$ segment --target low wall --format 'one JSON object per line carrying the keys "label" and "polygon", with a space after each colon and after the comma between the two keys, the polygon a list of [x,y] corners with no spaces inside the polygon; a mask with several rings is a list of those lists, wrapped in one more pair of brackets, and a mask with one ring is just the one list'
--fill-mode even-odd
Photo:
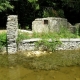
{"label": "low wall", "polygon": [[[76,38],[78,39],[61,39],[59,40],[63,43],[62,44],[57,46],[56,49],[57,50],[75,50],[80,49],[80,39]],[[35,42],[40,41],[38,40],[42,40],[39,38],[34,38],[36,39],[32,39],[22,40],[18,45],[18,49],[19,51],[28,50],[36,50],[36,47]],[[39,48],[38,47],[38,49],[39,49]]]}
{"label": "low wall", "polygon": [[57,50],[76,50],[80,49],[80,38],[75,38],[77,39],[61,39],[59,40],[63,43],[57,47]]}

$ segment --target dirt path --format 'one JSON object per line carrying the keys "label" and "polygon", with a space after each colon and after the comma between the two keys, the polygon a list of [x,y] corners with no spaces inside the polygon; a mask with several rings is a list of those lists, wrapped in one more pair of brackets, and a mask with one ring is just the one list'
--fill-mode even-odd
{"label": "dirt path", "polygon": [[0,33],[6,32],[6,30],[0,30]]}

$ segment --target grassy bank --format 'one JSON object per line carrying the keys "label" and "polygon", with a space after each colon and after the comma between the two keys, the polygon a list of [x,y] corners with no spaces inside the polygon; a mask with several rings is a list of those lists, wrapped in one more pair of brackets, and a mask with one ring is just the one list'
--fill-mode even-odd
{"label": "grassy bank", "polygon": [[48,51],[48,55],[37,57],[26,57],[23,55],[22,54],[20,55],[16,54],[18,55],[0,55],[0,66],[4,67],[13,66],[17,66],[18,65],[23,66],[27,68],[36,69],[41,69],[45,70],[58,69],[59,67],[66,66],[75,66],[80,65],[80,50],[76,51],[77,50],[73,51],[54,51],[51,55]]}
{"label": "grassy bank", "polygon": [[[59,38],[79,38],[80,36],[75,33],[76,34],[74,34],[70,32],[68,31],[70,30],[64,29],[60,29],[62,30],[57,33],[45,33],[47,34],[43,33],[41,34],[35,33],[31,34],[25,33],[19,33],[17,41],[18,42],[24,39],[33,38],[42,38],[43,40],[44,41],[39,42],[38,45],[43,44],[48,47],[46,48],[48,49],[47,51],[47,55],[42,56],[38,57],[27,57],[22,54],[24,53],[19,54],[21,53],[14,55],[10,55],[4,54],[6,55],[0,55],[0,66],[5,67],[12,66],[16,66],[18,65],[33,69],[43,69],[48,70],[53,69],[57,69],[62,66],[67,66],[80,65],[80,50],[68,51],[56,51],[54,50],[57,44],[60,44],[60,42],[55,43],[57,42],[54,41],[55,37],[58,41]],[[5,45],[6,43],[6,35],[7,34],[4,33],[0,34],[0,48],[1,50],[2,46],[7,46]],[[45,39],[50,39],[50,37],[53,41],[53,44],[48,42],[49,41],[44,40]],[[50,52],[49,52],[48,51],[53,51],[52,55]],[[26,53],[27,55],[27,52]]]}
{"label": "grassy bank", "polygon": [[34,58],[32,61],[31,66],[34,66],[30,68],[43,69],[47,70],[52,69],[58,69],[59,67],[66,66],[73,66],[77,65],[75,66],[80,65],[80,52],[79,54],[80,51],[56,51],[51,54],[44,56],[42,56],[38,58]]}

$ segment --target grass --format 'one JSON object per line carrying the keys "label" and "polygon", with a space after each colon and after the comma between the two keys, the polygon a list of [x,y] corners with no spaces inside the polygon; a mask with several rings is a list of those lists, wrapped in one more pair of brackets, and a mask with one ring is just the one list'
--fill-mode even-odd
{"label": "grass", "polygon": [[[59,40],[61,38],[80,38],[80,36],[76,33],[74,33],[74,34],[70,32],[67,28],[63,27],[62,27],[59,32],[55,32],[43,33],[35,33],[35,32],[28,34],[30,33],[20,32],[19,30],[18,38],[17,39],[17,43],[21,41],[21,40],[35,38],[40,38],[44,41],[47,41],[43,39],[50,39],[55,40],[53,39]],[[1,50],[2,46],[6,46],[6,32],[2,32],[1,34],[0,32],[0,48]]]}
{"label": "grass", "polygon": [[[39,46],[43,46],[43,50],[52,51],[54,51],[55,50],[57,46],[61,44],[61,41],[58,39],[63,38],[79,38],[80,36],[75,32],[74,34],[70,32],[67,28],[63,27],[61,27],[61,29],[57,32],[53,32],[43,33],[39,33],[33,32],[32,34],[26,33],[19,33],[19,35],[17,41],[18,42],[22,41],[21,40],[35,38],[41,38],[42,40],[35,43],[38,49]],[[47,41],[50,39],[53,41],[51,42]],[[56,41],[55,42],[55,40],[56,40]]]}
{"label": "grass", "polygon": [[21,38],[18,38],[22,40],[25,39],[37,38],[48,39],[53,38],[53,39],[66,38],[79,38],[80,36],[77,35],[70,32],[65,32],[67,33],[63,32],[62,33],[60,32],[56,33],[56,32],[42,33],[38,33],[34,32],[34,33],[30,35],[27,33],[22,33],[20,34],[19,32],[19,37]]}
{"label": "grass", "polygon": [[19,41],[24,39],[37,38],[48,39],[52,38],[50,39],[54,39],[67,38],[80,38],[79,34],[78,36],[78,31],[74,32],[76,33],[71,33],[69,29],[65,27],[61,27],[59,31],[57,32],[50,32],[46,33],[42,32],[44,33],[39,33],[33,32],[32,34],[26,33],[22,32],[24,33],[20,32],[19,33],[19,38],[18,36]]}

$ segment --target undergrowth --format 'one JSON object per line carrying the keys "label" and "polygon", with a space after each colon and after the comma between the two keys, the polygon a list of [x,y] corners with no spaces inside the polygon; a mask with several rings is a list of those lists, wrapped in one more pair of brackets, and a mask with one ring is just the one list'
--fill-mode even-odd
{"label": "undergrowth", "polygon": [[2,51],[2,48],[5,47],[6,47],[6,42],[7,44],[6,39],[6,33],[4,32],[2,33],[0,33],[0,51]]}
{"label": "undergrowth", "polygon": [[39,33],[33,32],[32,34],[19,32],[18,39],[17,37],[17,42],[20,42],[21,40],[35,38],[41,38],[41,40],[35,43],[37,47],[42,46],[43,49],[45,50],[54,51],[58,45],[62,44],[61,43],[59,39],[62,38],[79,38],[80,36],[75,33],[77,32],[73,33],[72,33],[68,30],[70,29],[66,29],[68,28],[62,26],[61,28],[60,26],[60,30],[57,32],[50,32],[46,33],[42,32],[44,33]]}
{"label": "undergrowth", "polygon": [[[18,37],[16,41],[17,41],[18,44],[21,40],[35,38],[41,38],[42,40],[36,43],[38,47],[39,46],[43,44],[44,44],[44,48],[46,46],[47,49],[54,51],[54,50],[58,44],[60,44],[62,43],[58,40],[61,38],[80,38],[80,37],[77,32],[76,30],[76,33],[72,33],[65,27],[61,27],[59,31],[57,32],[53,32],[43,33],[39,33],[33,32],[32,34],[21,32],[18,33]],[[0,49],[1,51],[3,47],[6,46],[6,33],[1,33],[0,36]],[[48,40],[51,39],[51,41]]]}

